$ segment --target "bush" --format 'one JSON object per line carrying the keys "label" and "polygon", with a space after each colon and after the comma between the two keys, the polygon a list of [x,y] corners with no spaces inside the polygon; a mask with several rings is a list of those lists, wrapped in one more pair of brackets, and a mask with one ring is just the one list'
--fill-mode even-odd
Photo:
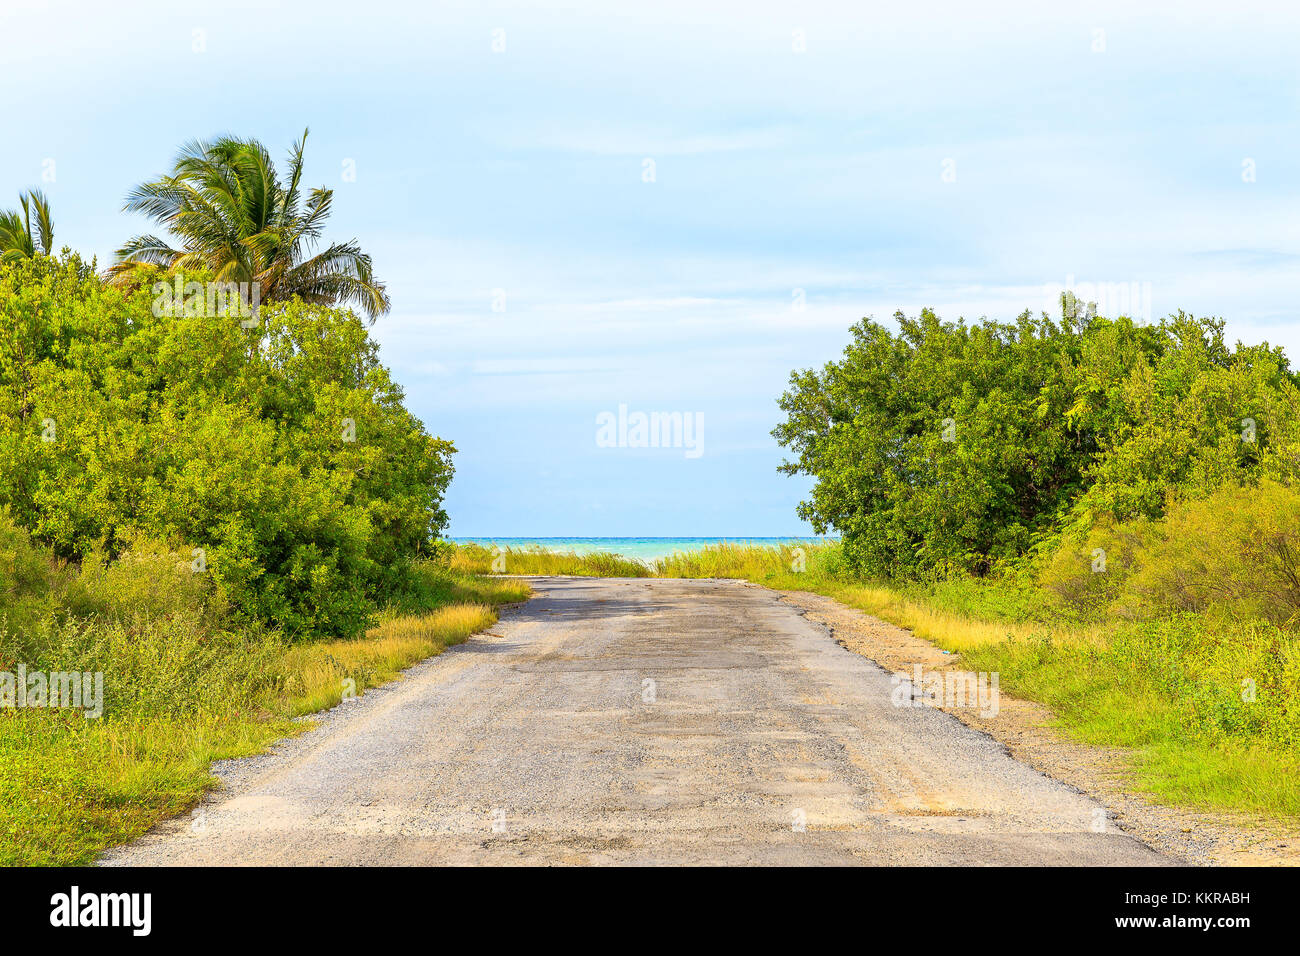
{"label": "bush", "polygon": [[55,563],[49,550],[34,545],[26,531],[16,525],[6,509],[0,507],[0,627],[19,629],[31,626],[57,609],[69,575]]}
{"label": "bush", "polygon": [[1049,552],[1040,573],[1040,583],[1063,606],[1086,617],[1093,617],[1112,610],[1134,570],[1138,551],[1147,545],[1155,532],[1153,523],[1143,518],[1125,525],[1101,524],[1089,531],[1081,541],[1075,534],[1063,534],[1057,547]]}
{"label": "bush", "polygon": [[[1140,520],[1095,528],[1081,545],[1068,538],[1048,560],[1042,572],[1042,583],[1067,606],[1095,614],[1110,613],[1134,620],[1190,612],[1208,612],[1241,620],[1256,619],[1283,626],[1292,625],[1300,614],[1300,490],[1266,479],[1257,487],[1225,487],[1204,499],[1175,502],[1162,522]],[[1095,549],[1104,550],[1104,572],[1092,572]]]}
{"label": "bush", "polygon": [[[430,436],[406,408],[362,322],[349,311],[299,302],[262,304],[256,328],[244,329],[237,315],[155,315],[150,288],[107,288],[76,256],[61,260],[42,258],[0,266],[0,505],[8,505],[15,521],[64,559],[118,558],[140,540],[177,541],[199,550],[216,587],[244,617],[280,626],[289,636],[360,634],[379,596],[402,583],[412,559],[425,552],[447,521],[440,502],[452,475],[452,444]],[[185,281],[205,282],[208,276],[187,274]]]}
{"label": "bush", "polygon": [[780,404],[788,419],[773,434],[797,454],[781,470],[816,477],[811,499],[798,509],[820,535],[834,528],[842,533],[845,557],[856,570],[872,576],[945,577],[958,570],[985,573],[1000,560],[1021,554],[1068,502],[1087,462],[1079,453],[1066,412],[1071,398],[1070,351],[1076,347],[1073,329],[1024,314],[1014,323],[945,323],[927,309],[916,320],[897,313],[898,335],[867,319],[852,329],[853,340],[841,362],[828,364],[822,372],[796,372]]}
{"label": "bush", "polygon": [[[1300,422],[1293,415],[1300,393],[1284,353],[1267,345],[1226,347],[1222,321],[1178,314],[1151,326],[1068,311],[1058,322],[1024,313],[1014,322],[944,322],[927,309],[916,320],[897,313],[898,333],[867,319],[856,325],[841,361],[794,374],[779,404],[787,418],[772,433],[793,453],[781,470],[815,478],[811,496],[798,507],[817,533],[840,531],[846,559],[856,571],[874,577],[942,580],[965,572],[983,576],[1020,559],[1064,531],[1079,543],[1101,525],[1162,517],[1170,500],[1204,497],[1225,486],[1300,479]],[[1105,596],[1109,580],[1066,575],[1085,601]]]}
{"label": "bush", "polygon": [[1279,625],[1293,624],[1300,613],[1300,491],[1269,480],[1256,487],[1227,487],[1203,500],[1180,502],[1171,508],[1165,521],[1156,527],[1136,557],[1134,572],[1126,585],[1124,598],[1138,611],[1147,615],[1220,609],[1239,619],[1257,618]]}
{"label": "bush", "polygon": [[215,624],[225,620],[228,603],[218,581],[196,567],[192,551],[174,549],[155,541],[138,540],[114,562],[98,549],[83,559],[78,576],[69,585],[64,600],[70,611],[79,616],[94,614],[132,620],[188,615]]}

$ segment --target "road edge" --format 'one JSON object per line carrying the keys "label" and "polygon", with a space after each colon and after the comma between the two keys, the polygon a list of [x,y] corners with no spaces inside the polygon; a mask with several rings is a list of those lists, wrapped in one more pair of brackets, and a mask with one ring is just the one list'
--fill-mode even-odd
{"label": "road edge", "polygon": [[[1300,831],[1243,815],[1160,805],[1130,786],[1132,754],[1122,748],[1097,747],[1074,740],[1059,728],[1055,715],[1046,706],[1001,692],[997,716],[986,717],[976,708],[938,708],[1003,745],[1014,759],[1098,801],[1107,809],[1110,824],[1159,852],[1194,866],[1300,866]],[[945,651],[908,630],[814,592],[767,588],[813,623],[824,627],[838,644],[889,671],[909,675],[918,663],[928,670],[954,670],[962,657]]]}

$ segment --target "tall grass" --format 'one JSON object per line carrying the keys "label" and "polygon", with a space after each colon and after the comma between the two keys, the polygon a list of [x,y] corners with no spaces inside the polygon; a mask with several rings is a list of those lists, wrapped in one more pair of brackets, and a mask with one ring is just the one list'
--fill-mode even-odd
{"label": "tall grass", "polygon": [[397,677],[400,671],[494,623],[498,605],[525,599],[531,590],[520,580],[476,578],[430,560],[414,566],[406,588],[358,639],[289,644],[279,632],[247,624],[226,628],[220,598],[189,566],[187,555],[149,544],[118,562],[89,561],[77,568],[57,564],[0,515],[0,670],[103,672],[103,715],[89,720],[79,710],[0,707],[0,865],[85,864],[104,848],[134,838],[163,816],[186,810],[212,785],[211,761],[257,753],[273,741],[311,726],[294,720]]}
{"label": "tall grass", "polygon": [[464,641],[472,634],[491,626],[497,619],[495,608],[481,604],[457,604],[423,614],[405,614],[392,617],[369,631],[363,640],[344,640],[295,647],[288,652],[283,663],[290,676],[286,685],[288,713],[295,715],[312,713],[339,704],[347,691],[359,691],[388,682],[409,666]]}
{"label": "tall grass", "polygon": [[495,574],[557,576],[645,577],[652,573],[646,563],[618,555],[596,552],[551,552],[536,546],[526,548],[508,547],[504,549],[487,547],[473,543],[456,544],[448,565],[452,570],[472,574]]}
{"label": "tall grass", "polygon": [[801,560],[806,563],[811,555],[814,564],[828,553],[825,548],[804,544],[755,545],[744,543],[720,542],[698,550],[676,553],[653,562],[654,573],[661,577],[722,578],[743,578],[752,579],[759,576],[777,576],[792,572]]}

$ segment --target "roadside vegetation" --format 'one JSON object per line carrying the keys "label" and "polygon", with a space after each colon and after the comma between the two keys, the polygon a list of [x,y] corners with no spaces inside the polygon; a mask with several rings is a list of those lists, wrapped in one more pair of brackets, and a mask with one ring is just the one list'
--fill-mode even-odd
{"label": "roadside vegetation", "polygon": [[87,864],[104,848],[133,839],[163,817],[188,810],[212,784],[211,761],[257,753],[276,740],[313,726],[296,719],[398,677],[400,671],[493,624],[500,604],[526,599],[529,589],[520,581],[482,579],[451,571],[444,562],[422,558],[409,570],[411,585],[400,600],[378,612],[363,634],[332,640],[290,639],[283,631],[234,618],[212,579],[192,573],[188,552],[157,549],[125,552],[114,561],[62,562],[0,512],[0,672],[102,672],[102,713],[88,718],[89,694],[81,707],[0,707],[0,865]]}
{"label": "roadside vegetation", "polygon": [[[1285,353],[1266,344],[1227,346],[1221,321],[1178,314],[1153,325],[1102,318],[1069,299],[1059,321],[1023,315],[1015,322],[945,323],[928,310],[915,319],[898,314],[898,334],[867,319],[855,326],[843,358],[818,370],[796,372],[779,403],[787,418],[773,433],[792,454],[781,470],[813,478],[813,489],[798,511],[818,533],[839,532],[848,569],[861,574],[909,580],[1004,577],[1024,573],[1063,548],[1077,555],[1076,545],[1116,522],[1161,521],[1175,502],[1203,500],[1224,487],[1253,488],[1268,480],[1292,486],[1300,476],[1300,392]],[[1104,575],[1119,572],[1123,555],[1109,555]]]}
{"label": "roadside vegetation", "polygon": [[539,546],[525,547],[490,548],[476,543],[459,543],[451,547],[450,566],[453,570],[479,574],[598,576],[605,577],[647,577],[652,572],[647,564],[638,560],[600,552],[549,552]]}
{"label": "roadside vegetation", "polygon": [[378,346],[351,311],[299,300],[262,302],[253,318],[208,306],[212,274],[195,272],[181,287],[195,286],[182,303],[171,299],[172,283],[110,286],[75,255],[18,260],[0,267],[0,498],[16,522],[66,561],[111,560],[152,541],[189,553],[197,574],[209,576],[236,618],[279,628],[292,639],[359,635],[377,604],[408,585],[410,560],[427,552],[447,521],[441,498],[453,474],[451,443],[430,435],[403,405],[404,394],[378,360]]}
{"label": "roadside vegetation", "polygon": [[1015,322],[945,323],[928,310],[915,319],[897,315],[898,333],[867,319],[858,324],[841,361],[793,374],[775,437],[794,453],[782,470],[814,478],[813,490],[799,510],[819,534],[838,532],[843,543],[795,551],[724,546],[658,563],[659,575],[742,577],[774,587],[819,592],[905,627],[960,656],[969,670],[999,671],[1002,689],[1048,705],[1065,729],[1090,744],[1130,748],[1139,785],[1164,802],[1295,819],[1300,805],[1300,391],[1285,354],[1267,344],[1227,346],[1221,321],[1180,314],[1153,324],[1104,318],[1067,295],[1059,321],[1023,315]]}
{"label": "roadside vegetation", "polygon": [[357,242],[321,242],[333,193],[302,184],[303,135],[280,176],[261,143],[228,137],[185,147],[170,173],[135,188],[126,208],[152,217],[170,236],[131,238],[106,274],[69,251],[53,255],[53,216],[40,192],[23,193],[19,209],[0,212],[0,864],[88,864],[103,848],[135,838],[163,816],[185,811],[213,784],[211,761],[254,753],[311,725],[298,719],[398,676],[401,670],[492,624],[499,606],[528,596],[523,582],[484,579],[449,566],[442,498],[452,477],[453,444],[430,434],[404,405],[404,394],[381,363],[367,325],[390,308],[386,292]]}

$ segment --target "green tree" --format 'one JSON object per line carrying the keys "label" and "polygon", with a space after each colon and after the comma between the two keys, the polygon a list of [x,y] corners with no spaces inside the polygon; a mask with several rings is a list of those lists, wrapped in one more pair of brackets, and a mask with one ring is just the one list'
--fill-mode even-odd
{"label": "green tree", "polygon": [[815,485],[798,512],[820,533],[833,529],[842,533],[846,558],[859,570],[885,576],[927,576],[962,571],[980,574],[1057,541],[1063,532],[1082,538],[1101,523],[1160,518],[1173,500],[1205,497],[1224,485],[1300,480],[1300,393],[1283,353],[1267,345],[1226,347],[1221,321],[1180,314],[1148,326],[1066,308],[1059,322],[1023,314],[1014,323],[943,321],[926,309],[915,319],[896,314],[897,333],[867,319],[856,325],[842,360],[794,374],[780,405],[787,417],[772,433],[795,454],[781,470],[814,477]]}
{"label": "green tree", "polygon": [[39,254],[53,255],[53,230],[52,217],[48,200],[41,191],[33,189],[20,195],[20,210],[10,210],[0,211],[0,261],[7,262],[25,258],[31,258]]}
{"label": "green tree", "polygon": [[1070,328],[1025,314],[1014,323],[945,323],[927,309],[916,320],[897,314],[898,335],[867,319],[857,325],[842,362],[828,364],[822,372],[797,372],[780,404],[789,417],[773,434],[799,456],[781,469],[816,477],[811,500],[800,505],[800,513],[820,534],[833,528],[844,534],[846,555],[860,568],[878,574],[935,572],[955,568],[984,573],[999,559],[1021,554],[1065,504],[1081,478],[1078,436],[1062,415],[1070,390]]}
{"label": "green tree", "polygon": [[331,244],[314,255],[332,206],[333,191],[320,186],[305,196],[301,184],[306,133],[290,150],[286,180],[282,183],[266,148],[258,140],[223,137],[209,143],[194,141],[183,147],[170,174],[135,187],[124,209],[144,213],[169,230],[180,248],[154,235],[137,236],[123,245],[109,271],[112,281],[133,283],[133,273],[141,266],[161,267],[172,273],[206,272],[219,282],[257,283],[261,299],[278,301],[297,296],[307,303],[353,305],[373,320],[391,307],[384,285],[375,279],[370,256],[362,251],[355,240]]}
{"label": "green tree", "polygon": [[1086,488],[1071,508],[1067,529],[1080,536],[1102,521],[1162,517],[1173,500],[1205,498],[1224,486],[1256,483],[1262,476],[1287,481],[1300,477],[1298,416],[1300,396],[1283,350],[1265,344],[1230,348],[1224,341],[1222,320],[1193,317],[1182,312],[1142,331],[1147,345],[1136,352],[1102,321],[1089,328],[1079,372],[1084,383],[1071,410],[1080,425],[1095,435],[1096,451],[1088,468]]}
{"label": "green tree", "polygon": [[453,445],[434,436],[405,408],[403,392],[380,362],[365,323],[349,310],[297,301],[261,305],[257,327],[244,329],[237,317],[212,314],[157,315],[149,287],[109,286],[76,257],[27,260],[0,267],[0,499],[18,524],[63,558],[79,559],[101,551],[115,557],[143,537],[167,542],[186,553],[200,548],[204,573],[211,574],[237,611],[278,625],[291,635],[353,635],[361,629],[378,601],[406,582],[411,559],[427,551],[448,520],[441,503],[452,474]]}

